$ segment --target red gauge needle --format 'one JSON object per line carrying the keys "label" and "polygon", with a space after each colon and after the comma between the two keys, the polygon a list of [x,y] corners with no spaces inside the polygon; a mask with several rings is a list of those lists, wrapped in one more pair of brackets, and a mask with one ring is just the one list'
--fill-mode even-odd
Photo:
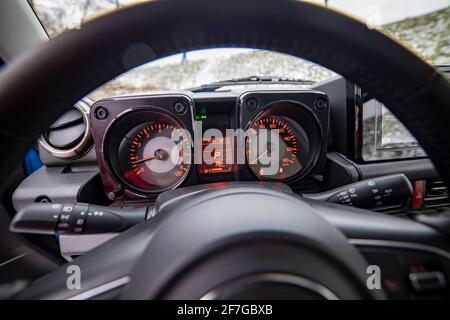
{"label": "red gauge needle", "polygon": [[130,163],[132,164],[136,164],[144,162],[151,160],[152,160],[156,157],[154,156],[149,156],[151,157],[142,158],[144,159],[137,160],[133,162]]}

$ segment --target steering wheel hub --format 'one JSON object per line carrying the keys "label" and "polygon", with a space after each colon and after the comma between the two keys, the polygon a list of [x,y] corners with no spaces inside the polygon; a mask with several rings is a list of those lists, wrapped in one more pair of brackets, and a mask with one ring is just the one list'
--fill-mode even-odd
{"label": "steering wheel hub", "polygon": [[157,225],[151,241],[133,272],[125,298],[209,299],[214,298],[317,298],[334,299],[341,298],[354,299],[380,296],[381,292],[371,293],[365,286],[367,263],[341,232],[319,215],[308,203],[291,193],[274,189],[271,183],[260,184],[249,183],[230,185],[222,189],[220,184],[212,186],[188,188],[166,192],[156,203],[157,216],[151,223]]}

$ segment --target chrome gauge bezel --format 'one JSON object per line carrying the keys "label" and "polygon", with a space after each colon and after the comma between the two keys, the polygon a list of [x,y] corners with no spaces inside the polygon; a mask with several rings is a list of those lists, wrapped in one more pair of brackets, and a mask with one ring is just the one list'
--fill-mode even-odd
{"label": "chrome gauge bezel", "polygon": [[261,118],[273,116],[286,118],[302,128],[306,133],[309,143],[310,150],[307,162],[299,172],[288,178],[282,180],[262,177],[258,175],[252,170],[247,157],[246,159],[246,166],[253,176],[262,181],[293,183],[302,179],[309,174],[317,163],[321,150],[321,141],[323,141],[323,136],[319,121],[316,116],[306,105],[294,100],[278,100],[264,106],[246,125],[246,130],[249,130],[253,124]]}
{"label": "chrome gauge bezel", "polygon": [[[119,165],[119,147],[126,134],[137,127],[153,121],[161,122],[161,119],[165,119],[180,128],[186,129],[182,122],[174,115],[169,113],[165,110],[154,106],[138,106],[126,110],[117,115],[107,128],[106,133],[102,142],[102,149],[105,156],[105,160],[106,166],[111,176],[115,178],[120,185],[122,189],[135,195],[141,197],[145,197],[154,194],[158,194],[164,191],[174,189],[181,185],[187,178],[192,170],[192,163],[187,165],[187,170],[175,183],[168,186],[150,190],[144,189],[134,185],[124,177]],[[192,156],[192,141],[190,141],[191,151]]]}

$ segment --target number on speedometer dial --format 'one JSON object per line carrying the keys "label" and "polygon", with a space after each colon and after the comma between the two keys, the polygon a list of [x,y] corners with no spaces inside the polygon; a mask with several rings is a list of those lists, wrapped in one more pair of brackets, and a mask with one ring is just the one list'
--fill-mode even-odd
{"label": "number on speedometer dial", "polygon": [[[183,150],[183,145],[182,141],[172,141],[172,137],[180,128],[172,124],[160,122],[151,122],[136,127],[129,132],[122,141],[119,148],[119,166],[121,174],[132,187],[148,192],[154,192],[172,188],[179,184],[187,174],[189,170],[190,164],[183,161],[183,156],[187,157]],[[188,138],[181,134],[181,140]],[[191,149],[184,149],[188,151]]]}
{"label": "number on speedometer dial", "polygon": [[[264,128],[269,132],[272,130],[277,130],[279,134],[279,142],[275,143],[269,139],[267,145],[262,147],[258,147],[256,156],[252,154],[252,150],[257,150],[253,148],[247,148],[247,157],[250,169],[259,178],[265,180],[278,180],[282,181],[294,178],[300,173],[308,160],[309,154],[309,145],[308,138],[303,128],[292,119],[282,116],[268,116],[257,119],[250,127],[257,133]],[[276,144],[279,147],[276,171],[274,174],[268,174],[268,164],[261,161],[264,156],[270,157]]]}

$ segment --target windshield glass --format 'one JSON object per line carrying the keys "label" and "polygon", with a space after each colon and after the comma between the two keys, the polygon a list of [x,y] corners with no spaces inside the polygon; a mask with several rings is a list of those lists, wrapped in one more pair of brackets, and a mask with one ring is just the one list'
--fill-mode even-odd
{"label": "windshield glass", "polygon": [[[319,81],[331,78],[334,74],[330,71],[307,61],[277,53],[259,50],[229,48],[223,49],[204,50],[179,54],[147,64],[133,70],[110,82],[92,94],[91,98],[96,99],[106,96],[153,91],[180,90],[199,86],[208,83],[245,77],[256,76],[284,77]],[[337,9],[366,21],[368,27],[381,29],[415,51],[432,64],[450,64],[450,0],[315,0],[314,2]],[[133,0],[29,0],[51,38],[67,30],[79,27],[83,22],[110,11],[138,2]]]}
{"label": "windshield glass", "polygon": [[[184,90],[215,82],[254,76],[264,76],[278,78],[285,77],[293,79],[305,79],[319,81],[330,78],[334,73],[324,68],[307,61],[294,57],[278,53],[260,50],[231,48],[225,49],[214,49],[193,51],[168,57],[143,65],[124,74],[91,93],[90,97],[95,100],[105,96],[156,91]],[[305,87],[301,84],[296,85],[291,84],[286,86]],[[230,89],[229,85],[218,90]]]}

